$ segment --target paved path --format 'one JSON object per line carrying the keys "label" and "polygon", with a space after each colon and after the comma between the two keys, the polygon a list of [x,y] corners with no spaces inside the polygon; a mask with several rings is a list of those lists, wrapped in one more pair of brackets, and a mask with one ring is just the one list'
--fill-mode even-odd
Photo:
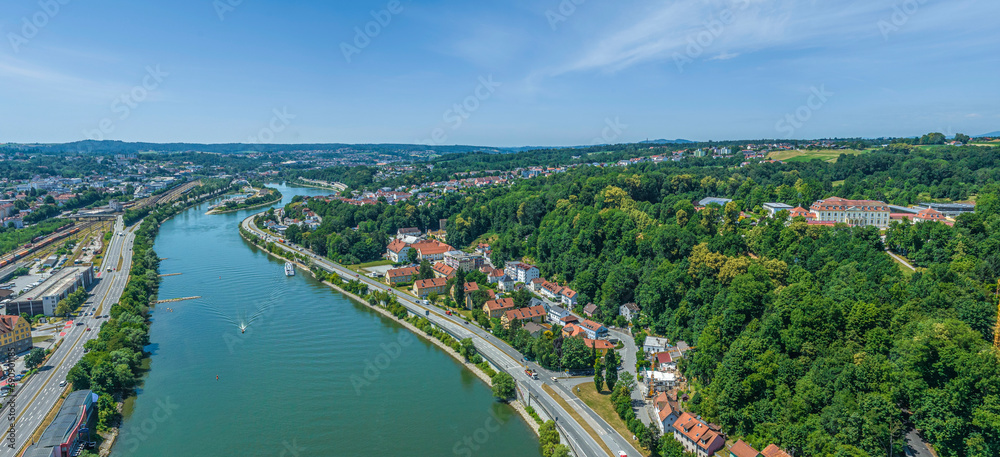
{"label": "paved path", "polygon": [[[401,305],[417,315],[424,316],[436,325],[457,338],[472,338],[478,352],[514,377],[519,386],[523,387],[532,398],[532,406],[541,406],[555,419],[561,435],[577,456],[598,457],[606,454],[590,435],[553,399],[540,387],[543,383],[555,388],[561,388],[558,382],[542,376],[537,380],[529,378],[524,372],[521,354],[488,332],[473,324],[466,324],[461,317],[445,315],[438,307],[418,305],[410,296],[397,293],[385,285],[328,260],[317,256],[309,251],[297,246],[275,243],[281,249],[307,256],[312,263],[327,271],[334,272],[346,279],[358,280],[366,284],[370,289],[393,292]],[[629,457],[641,457],[641,453],[633,447],[611,427],[588,408],[584,408],[589,415],[588,422],[592,420],[597,424],[601,440],[614,452],[624,450]],[[252,215],[241,223],[244,228],[264,240],[277,241],[273,237],[258,229],[252,222],[256,215]]]}
{"label": "paved path", "polygon": [[913,271],[915,271],[915,267],[914,267],[906,260],[900,256],[886,249],[886,253],[906,267]]}

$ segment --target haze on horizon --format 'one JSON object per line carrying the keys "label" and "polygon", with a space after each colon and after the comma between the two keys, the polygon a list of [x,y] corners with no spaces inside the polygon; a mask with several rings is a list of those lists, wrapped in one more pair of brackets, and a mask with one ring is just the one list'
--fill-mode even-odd
{"label": "haze on horizon", "polygon": [[776,0],[635,1],[562,0],[478,2],[385,0],[280,2],[273,0],[183,0],[151,3],[114,0],[97,3],[66,0],[12,0],[0,21],[0,142],[66,142],[90,139],[160,142],[393,143],[547,146],[640,141],[659,138],[716,139],[914,136],[933,131],[975,135],[1000,130],[1000,27],[996,26],[1000,2],[985,0],[848,0],[831,2]]}

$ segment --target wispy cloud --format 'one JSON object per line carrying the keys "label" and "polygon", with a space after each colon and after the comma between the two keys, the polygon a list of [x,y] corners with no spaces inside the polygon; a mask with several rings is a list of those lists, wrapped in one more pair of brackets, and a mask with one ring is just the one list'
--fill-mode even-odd
{"label": "wispy cloud", "polygon": [[729,60],[738,57],[741,53],[730,53],[725,51],[708,59],[711,60],[716,60],[720,61]]}

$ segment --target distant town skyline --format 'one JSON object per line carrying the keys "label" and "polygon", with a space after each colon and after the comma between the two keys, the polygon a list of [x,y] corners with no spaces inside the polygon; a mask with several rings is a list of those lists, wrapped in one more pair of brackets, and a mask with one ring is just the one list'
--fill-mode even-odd
{"label": "distant town skyline", "polygon": [[94,4],[52,0],[11,2],[0,25],[0,102],[0,142],[57,143],[93,139],[151,142],[232,143],[386,143],[495,146],[572,146],[662,139],[714,140],[916,136],[931,132],[978,135],[1000,130],[999,30],[987,19],[1000,13],[1000,4],[983,0],[797,2],[773,0],[711,0],[700,2],[501,1],[486,4],[439,0],[420,2],[385,0],[347,3],[214,0],[145,4],[115,0]]}

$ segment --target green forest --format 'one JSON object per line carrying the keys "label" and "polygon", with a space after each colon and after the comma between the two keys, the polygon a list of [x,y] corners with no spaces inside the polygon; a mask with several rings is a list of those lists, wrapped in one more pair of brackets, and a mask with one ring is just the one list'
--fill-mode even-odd
{"label": "green forest", "polygon": [[[899,455],[907,427],[916,427],[942,456],[1000,456],[1000,365],[991,344],[996,313],[995,285],[1000,272],[1000,155],[996,148],[966,147],[918,148],[900,143],[867,154],[841,157],[836,163],[752,164],[743,168],[672,163],[603,168],[584,165],[550,177],[519,181],[511,187],[474,190],[417,206],[409,203],[357,206],[309,199],[308,206],[325,218],[317,231],[297,234],[301,241],[331,259],[350,263],[378,259],[390,235],[401,227],[436,228],[437,220],[447,218],[448,243],[464,249],[483,239],[492,241],[494,263],[520,259],[536,264],[546,278],[568,284],[580,293],[581,303],[598,303],[600,321],[614,322],[620,304],[636,301],[644,312],[635,323],[654,334],[688,341],[695,349],[680,367],[692,381],[690,409],[760,448],[772,441],[803,456],[887,456],[890,436]],[[761,204],[772,201],[807,206],[817,199],[833,196],[873,199],[904,205],[929,200],[977,200],[976,213],[960,215],[953,227],[940,223],[893,223],[882,239],[877,228],[813,226],[780,213],[777,219],[760,218]],[[884,252],[887,247],[910,258],[920,270],[908,275]],[[707,195],[734,198],[731,204],[696,209],[693,203]],[[556,342],[552,361],[562,360],[562,342]]]}

